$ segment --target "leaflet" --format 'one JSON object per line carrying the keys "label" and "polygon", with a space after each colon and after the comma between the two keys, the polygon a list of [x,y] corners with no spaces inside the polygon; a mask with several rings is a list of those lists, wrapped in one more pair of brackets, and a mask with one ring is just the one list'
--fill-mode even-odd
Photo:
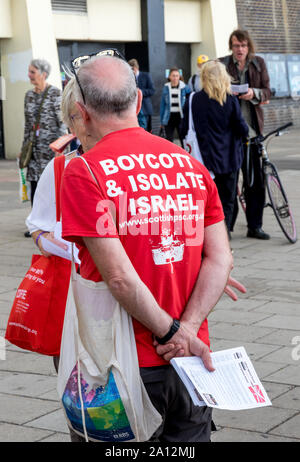
{"label": "leaflet", "polygon": [[205,367],[200,357],[192,357],[172,358],[171,363],[187,388],[194,404],[200,406],[206,406],[219,409],[236,410],[249,409],[273,405],[272,404],[252,365],[251,361],[243,347],[239,347],[212,353],[211,355],[215,371],[209,372]]}
{"label": "leaflet", "polygon": [[231,85],[231,89],[233,93],[244,94],[248,92],[249,87],[248,82],[247,84],[237,85]]}

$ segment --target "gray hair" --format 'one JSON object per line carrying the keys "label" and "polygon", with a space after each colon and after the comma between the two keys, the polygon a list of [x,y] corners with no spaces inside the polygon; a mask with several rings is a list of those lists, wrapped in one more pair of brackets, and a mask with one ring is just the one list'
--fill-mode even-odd
{"label": "gray hair", "polygon": [[[120,116],[135,104],[137,96],[137,89],[135,77],[133,71],[126,61],[116,57],[104,56],[89,59],[78,71],[78,78],[84,94],[86,106],[93,110],[96,115],[100,117],[111,115]],[[78,100],[82,102],[82,96],[77,83],[76,88],[76,95]],[[108,74],[107,64],[111,64],[112,74]]]}
{"label": "gray hair", "polygon": [[76,101],[75,94],[75,77],[73,76],[69,81],[65,87],[62,94],[61,107],[61,114],[62,120],[65,125],[70,128],[72,124],[72,122],[70,118],[71,112]]}
{"label": "gray hair", "polygon": [[39,70],[40,73],[46,73],[46,79],[47,79],[51,71],[51,66],[48,61],[47,61],[43,59],[33,59],[29,64]]}

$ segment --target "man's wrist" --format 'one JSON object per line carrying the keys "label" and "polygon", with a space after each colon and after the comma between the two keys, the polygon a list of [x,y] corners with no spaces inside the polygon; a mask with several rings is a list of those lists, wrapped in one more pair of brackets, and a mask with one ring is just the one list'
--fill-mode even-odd
{"label": "man's wrist", "polygon": [[168,342],[179,329],[180,327],[180,321],[177,319],[173,319],[172,325],[171,326],[168,332],[162,337],[155,337],[156,341],[160,344],[163,345]]}

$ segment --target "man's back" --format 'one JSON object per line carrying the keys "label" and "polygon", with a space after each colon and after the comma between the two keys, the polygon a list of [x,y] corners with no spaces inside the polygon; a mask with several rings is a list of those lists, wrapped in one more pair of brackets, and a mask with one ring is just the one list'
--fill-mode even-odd
{"label": "man's back", "polygon": [[[84,155],[97,180],[98,186],[80,159],[74,159],[66,169],[64,181],[64,190],[70,188],[76,178],[77,201],[73,196],[64,193],[65,209],[71,211],[69,220],[65,213],[64,236],[119,237],[133,266],[141,279],[150,290],[159,304],[174,317],[179,318],[190,297],[200,270],[203,241],[204,227],[224,219],[216,188],[206,169],[185,151],[164,139],[152,135],[139,128],[131,128],[111,133],[103,138],[95,147]],[[144,367],[158,365],[166,363],[156,353],[152,343],[152,334],[141,324],[135,321],[134,324],[140,363]],[[82,277],[96,281],[102,280],[86,247],[81,247],[80,252]],[[201,339],[208,344],[207,321],[204,322],[201,332]],[[108,204],[116,219],[116,226],[107,213]],[[77,241],[82,244],[82,240],[78,237]],[[71,218],[76,216],[76,222]]]}

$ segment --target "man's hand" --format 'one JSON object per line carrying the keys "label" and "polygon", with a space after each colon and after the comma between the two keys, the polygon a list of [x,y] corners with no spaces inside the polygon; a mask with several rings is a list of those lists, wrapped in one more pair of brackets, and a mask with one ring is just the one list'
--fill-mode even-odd
{"label": "man's hand", "polygon": [[167,362],[174,357],[191,356],[195,355],[201,358],[207,370],[214,371],[211,357],[209,347],[197,337],[197,333],[193,327],[187,322],[182,322],[179,329],[170,340],[169,342],[164,345],[160,345],[157,341],[154,341],[154,345],[158,354],[164,358]]}
{"label": "man's hand", "polygon": [[242,293],[246,293],[247,291],[246,287],[238,281],[233,278],[230,276],[229,276],[226,287],[225,286],[224,293],[226,293],[233,301],[237,301],[238,300],[238,296],[236,294],[231,288],[232,287],[236,288],[236,289]]}
{"label": "man's hand", "polygon": [[249,88],[247,93],[244,94],[239,96],[239,99],[246,100],[250,100],[254,98],[254,92],[252,88]]}

